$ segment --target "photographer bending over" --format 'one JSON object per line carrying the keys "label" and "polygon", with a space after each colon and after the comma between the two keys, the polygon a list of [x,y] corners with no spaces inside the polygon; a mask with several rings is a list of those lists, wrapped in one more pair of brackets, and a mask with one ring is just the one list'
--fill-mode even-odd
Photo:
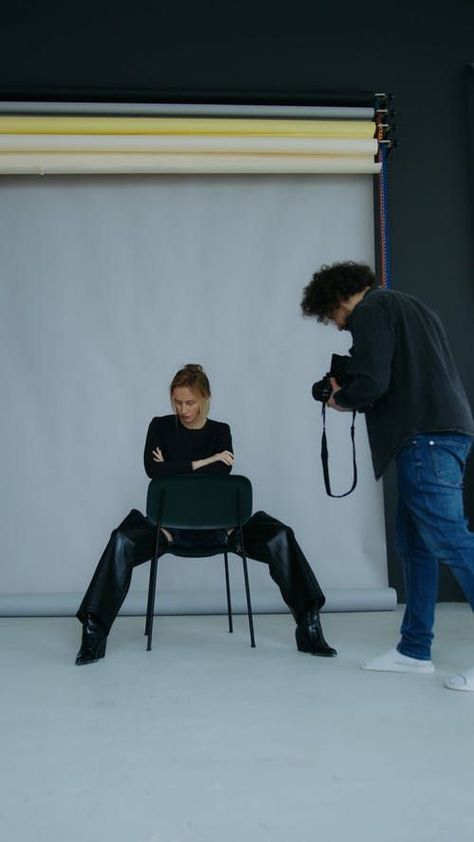
{"label": "photographer bending over", "polygon": [[[363,264],[348,262],[321,267],[305,289],[301,306],[304,314],[351,332],[353,342],[342,388],[333,376],[330,380],[332,390],[326,405],[337,410],[357,410],[365,412],[369,440],[376,479],[382,475],[392,458],[396,458],[399,499],[397,526],[397,545],[404,567],[406,586],[406,607],[398,646],[362,666],[369,670],[426,673],[434,672],[431,656],[432,633],[438,588],[438,561],[442,561],[450,567],[474,611],[474,534],[467,529],[463,506],[463,474],[474,434],[473,417],[440,320],[431,310],[413,297],[402,292],[380,288],[371,269]],[[447,688],[474,692],[474,671],[474,667],[446,681]]]}
{"label": "photographer bending over", "polygon": [[[227,424],[207,418],[211,393],[208,378],[200,365],[187,365],[174,376],[170,386],[170,397],[175,414],[154,418],[149,425],[144,454],[145,472],[151,478],[196,472],[230,474],[234,460],[230,428]],[[262,511],[255,513],[243,527],[244,543],[249,557],[268,564],[271,577],[277,584],[296,621],[296,642],[299,651],[329,657],[338,653],[325,642],[318,612],[325,602],[324,594],[290,527]],[[113,532],[99,562],[77,614],[83,626],[82,643],[76,659],[78,666],[94,662],[105,656],[107,635],[129,589],[133,567],[151,559],[155,546],[155,526],[142,514],[134,508]],[[163,530],[166,541],[188,546],[232,546],[239,552],[238,534],[236,530],[229,535],[223,530]]]}

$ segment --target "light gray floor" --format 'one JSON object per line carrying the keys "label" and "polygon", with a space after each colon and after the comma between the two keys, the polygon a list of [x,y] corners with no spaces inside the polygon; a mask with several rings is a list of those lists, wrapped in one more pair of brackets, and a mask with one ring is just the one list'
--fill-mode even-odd
{"label": "light gray floor", "polygon": [[341,650],[336,660],[324,660],[295,652],[292,619],[286,615],[256,616],[257,649],[249,649],[245,617],[237,617],[235,635],[227,635],[224,617],[157,617],[153,652],[145,653],[142,618],[119,618],[111,634],[106,659],[92,666],[76,668],[72,661],[79,642],[79,624],[73,619],[0,619],[1,717],[0,825],[2,838],[11,842],[75,842],[297,842],[316,840],[364,842],[473,842],[472,809],[474,774],[474,694],[453,693],[441,687],[444,677],[474,662],[474,621],[466,606],[440,605],[437,612],[436,675],[422,676],[366,673],[358,668],[360,661],[390,647],[396,640],[401,613],[328,614],[323,617],[327,638]]}

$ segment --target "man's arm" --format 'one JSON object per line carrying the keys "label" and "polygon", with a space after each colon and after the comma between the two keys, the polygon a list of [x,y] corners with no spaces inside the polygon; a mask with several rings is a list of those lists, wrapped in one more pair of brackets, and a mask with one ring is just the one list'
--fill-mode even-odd
{"label": "man's arm", "polygon": [[353,312],[351,322],[353,341],[349,366],[351,377],[349,382],[341,387],[334,389],[338,384],[334,381],[332,394],[327,406],[343,410],[352,409],[365,410],[383,396],[390,384],[392,363],[395,345],[395,334],[390,313],[382,303],[377,305],[363,306]]}

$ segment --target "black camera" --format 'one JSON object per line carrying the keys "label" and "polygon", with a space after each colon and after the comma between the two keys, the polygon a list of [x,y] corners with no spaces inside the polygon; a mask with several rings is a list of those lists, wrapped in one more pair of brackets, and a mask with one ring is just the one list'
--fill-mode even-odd
{"label": "black camera", "polygon": [[312,395],[314,400],[324,403],[328,401],[331,395],[332,391],[330,380],[331,377],[335,378],[341,387],[349,381],[350,377],[348,366],[350,362],[350,358],[336,354],[332,354],[330,371],[326,373],[322,379],[314,383],[312,387]]}

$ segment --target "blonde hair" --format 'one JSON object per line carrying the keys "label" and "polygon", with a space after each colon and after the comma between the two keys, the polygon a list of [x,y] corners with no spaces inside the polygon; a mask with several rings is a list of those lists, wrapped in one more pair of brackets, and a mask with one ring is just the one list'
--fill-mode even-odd
{"label": "blonde hair", "polygon": [[208,417],[211,394],[209,380],[201,365],[197,364],[187,364],[175,374],[170,385],[170,398],[174,410],[173,397],[173,392],[175,388],[182,387],[186,387],[199,392],[203,399],[200,409],[200,417],[205,421]]}

